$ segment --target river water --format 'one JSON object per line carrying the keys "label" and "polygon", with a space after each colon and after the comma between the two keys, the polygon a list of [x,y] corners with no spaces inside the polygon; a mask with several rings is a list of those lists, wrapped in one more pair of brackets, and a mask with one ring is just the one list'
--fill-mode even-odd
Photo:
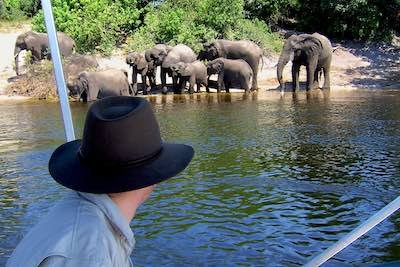
{"label": "river water", "polygon": [[[308,94],[301,92],[297,94],[287,93],[282,97],[277,92],[246,95],[234,94],[149,97],[159,121],[164,140],[191,144],[197,153],[190,167],[178,176],[158,186],[151,198],[139,211],[132,225],[137,242],[132,258],[136,266],[297,266],[305,263],[308,258],[324,249],[400,194],[400,91],[375,91],[360,90],[323,93],[319,91]],[[67,190],[55,183],[48,174],[47,163],[52,151],[65,141],[58,104],[54,103],[34,102],[22,104],[0,104],[0,266],[4,265],[12,250],[23,236]],[[328,262],[327,266],[349,266],[400,260],[400,216],[398,212]],[[80,138],[88,104],[72,103],[72,110],[76,133]]]}

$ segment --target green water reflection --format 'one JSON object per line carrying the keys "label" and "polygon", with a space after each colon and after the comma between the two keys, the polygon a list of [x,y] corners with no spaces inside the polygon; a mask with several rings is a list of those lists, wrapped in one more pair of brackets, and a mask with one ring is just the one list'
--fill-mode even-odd
{"label": "green water reflection", "polygon": [[[141,209],[132,226],[138,243],[132,257],[136,266],[294,266],[305,263],[306,259],[331,244],[398,195],[400,183],[400,91],[347,91],[329,93],[318,91],[310,94],[302,93],[281,95],[277,92],[250,94],[204,94],[189,96],[153,96],[149,98],[158,118],[165,141],[188,143],[195,147],[196,155],[190,167],[177,177],[159,186],[151,199]],[[29,228],[42,217],[55,201],[63,196],[66,190],[56,184],[47,173],[47,161],[53,149],[63,142],[64,137],[58,105],[41,103],[23,104],[0,104],[0,265],[3,265],[12,250]],[[327,266],[340,264],[348,265],[400,260],[400,215],[396,214],[331,260]],[[87,104],[73,102],[72,109],[77,136],[81,136]]]}

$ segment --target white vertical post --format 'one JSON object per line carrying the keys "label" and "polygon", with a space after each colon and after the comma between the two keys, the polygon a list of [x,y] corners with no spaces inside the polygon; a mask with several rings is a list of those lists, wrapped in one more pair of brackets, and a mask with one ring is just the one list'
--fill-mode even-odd
{"label": "white vertical post", "polygon": [[311,261],[304,265],[304,267],[314,267],[319,266],[328,260],[342,250],[374,227],[392,214],[400,208],[400,196],[393,201],[387,205],[355,229],[346,235],[323,252],[315,257]]}
{"label": "white vertical post", "polygon": [[66,138],[67,142],[75,140],[75,137],[72,119],[68,98],[64,75],[62,64],[57,37],[52,8],[50,0],[41,0],[42,6],[44,13],[45,22],[49,41],[52,59],[58,92],[58,94],[60,101],[61,110],[65,131]]}

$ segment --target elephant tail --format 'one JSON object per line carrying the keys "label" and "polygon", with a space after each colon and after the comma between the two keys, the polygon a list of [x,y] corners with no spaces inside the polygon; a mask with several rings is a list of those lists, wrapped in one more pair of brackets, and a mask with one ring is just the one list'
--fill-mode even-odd
{"label": "elephant tail", "polygon": [[125,77],[128,78],[128,74],[127,70],[123,69],[120,70],[125,74],[123,75],[127,76]]}
{"label": "elephant tail", "polygon": [[262,53],[260,56],[259,62],[261,60],[262,65],[261,66],[261,72],[263,70],[264,66],[264,58]]}

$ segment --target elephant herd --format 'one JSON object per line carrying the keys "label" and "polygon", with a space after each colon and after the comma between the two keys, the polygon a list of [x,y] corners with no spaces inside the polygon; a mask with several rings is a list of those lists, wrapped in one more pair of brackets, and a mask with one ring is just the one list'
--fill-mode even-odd
{"label": "elephant herd", "polygon": [[[72,59],[68,61],[67,69],[75,73],[69,77],[67,83],[70,95],[86,101],[90,101],[113,95],[136,95],[139,91],[137,75],[141,75],[143,92],[144,96],[157,88],[156,69],[160,68],[161,92],[165,95],[168,91],[166,75],[172,77],[172,88],[174,93],[183,93],[189,83],[188,93],[193,94],[195,86],[198,93],[202,85],[209,93],[210,76],[216,74],[218,78],[215,86],[218,93],[222,90],[229,92],[230,88],[243,89],[247,92],[258,89],[257,78],[260,62],[263,58],[263,50],[253,42],[244,40],[240,41],[218,40],[208,44],[204,44],[202,50],[197,56],[190,47],[183,44],[172,46],[164,44],[159,44],[143,52],[132,52],[127,54],[126,61],[132,71],[131,85],[128,81],[128,71],[113,69],[98,71],[77,71],[81,65],[92,67],[97,67],[97,62],[92,56],[71,56],[75,47],[75,43],[72,38],[63,33],[58,33],[58,38],[61,54]],[[329,75],[332,56],[332,47],[330,42],[325,36],[315,33],[311,34],[290,35],[286,40],[277,65],[277,75],[281,88],[285,86],[282,76],[284,66],[292,59],[292,68],[293,90],[299,89],[299,74],[300,66],[306,66],[307,72],[307,91],[319,87],[319,80],[323,72],[324,76],[324,84],[322,88],[329,88],[330,80]],[[47,34],[38,33],[30,31],[19,36],[15,45],[15,58],[17,75],[19,75],[18,56],[21,50],[31,50],[33,62],[43,59],[50,59]]]}
{"label": "elephant herd", "polygon": [[[197,86],[197,93],[203,84],[209,93],[210,75],[217,74],[218,79],[216,88],[218,92],[225,89],[228,93],[230,88],[235,88],[244,89],[248,91],[257,89],[257,76],[260,60],[262,60],[263,51],[259,46],[250,41],[239,41],[217,40],[210,44],[204,44],[203,49],[197,56],[191,48],[183,44],[179,44],[173,47],[163,44],[159,44],[143,53],[133,52],[129,53],[126,58],[126,62],[132,69],[132,90],[135,95],[138,91],[137,75],[141,75],[144,86],[143,94],[148,94],[156,87],[156,68],[160,67],[161,90],[164,94],[168,92],[166,81],[167,73],[172,79],[172,85],[174,93],[183,93],[188,82],[189,84],[189,93],[194,93],[194,87]],[[207,65],[203,62],[205,60],[209,61]],[[148,78],[149,84],[146,83]]]}

